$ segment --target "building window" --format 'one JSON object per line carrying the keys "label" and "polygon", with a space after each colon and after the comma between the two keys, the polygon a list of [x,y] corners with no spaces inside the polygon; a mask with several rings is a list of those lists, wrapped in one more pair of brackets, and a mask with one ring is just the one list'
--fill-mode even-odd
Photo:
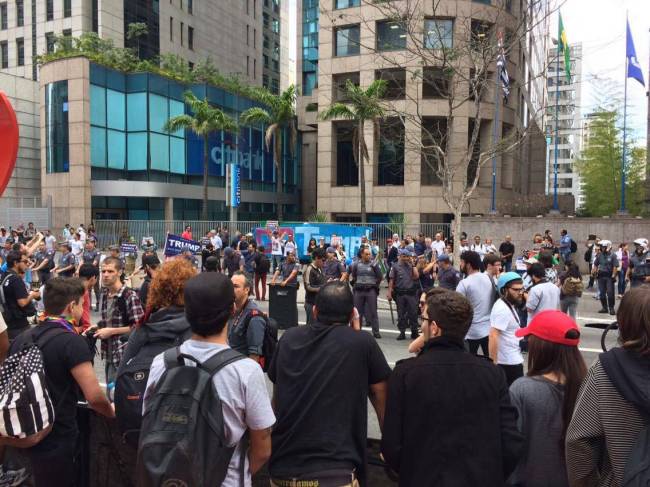
{"label": "building window", "polygon": [[4,3],[0,3],[0,29],[5,31],[8,27],[8,13],[7,4],[6,2]]}
{"label": "building window", "polygon": [[7,69],[8,67],[8,45],[7,41],[1,41],[0,44],[0,65],[2,69]]}
{"label": "building window", "polygon": [[269,28],[269,23],[270,21],[269,16],[265,11],[263,14],[263,24],[264,28]]}
{"label": "building window", "polygon": [[92,0],[91,4],[92,18],[92,31],[96,33],[98,33],[98,0]]}
{"label": "building window", "polygon": [[445,19],[425,19],[425,48],[434,49],[452,48],[453,44],[453,20]]}
{"label": "building window", "polygon": [[255,50],[256,48],[256,40],[257,36],[256,31],[257,33],[256,29],[254,29],[253,34],[253,46]]}
{"label": "building window", "polygon": [[360,77],[359,72],[353,72],[351,73],[347,73],[337,74],[333,75],[332,79],[333,91],[333,100],[340,102],[344,102],[348,101],[347,93],[346,88],[347,81],[350,80],[355,86],[359,86],[360,82]]}
{"label": "building window", "polygon": [[360,29],[359,25],[354,25],[352,26],[340,27],[335,29],[335,56],[343,56],[358,55],[360,51]]}
{"label": "building window", "polygon": [[310,96],[315,88],[318,86],[318,81],[317,72],[305,71],[303,74],[303,81],[302,85],[303,89],[303,95]]}
{"label": "building window", "polygon": [[475,3],[479,3],[487,5],[491,5],[491,0],[471,0]]}
{"label": "building window", "polygon": [[250,57],[248,56],[246,56],[246,75],[249,76],[250,76],[250,71],[249,67],[250,63]]}
{"label": "building window", "polygon": [[190,15],[193,15],[193,0],[188,0],[187,3],[187,10]]}
{"label": "building window", "polygon": [[49,21],[53,20],[54,16],[54,0],[46,0],[46,20]]}
{"label": "building window", "polygon": [[257,9],[256,6],[257,0],[252,0],[253,4],[253,16],[255,20],[256,18],[256,13]]}
{"label": "building window", "polygon": [[377,49],[380,51],[400,50],[406,48],[406,33],[404,28],[400,23],[392,21],[381,21],[376,23],[376,37]]}
{"label": "building window", "polygon": [[358,167],[354,157],[355,148],[353,144],[353,125],[348,122],[342,122],[338,123],[334,123],[336,138],[336,165],[335,186],[357,186],[359,179]]}
{"label": "building window", "polygon": [[16,8],[17,26],[20,27],[24,26],[24,0],[16,0]]}
{"label": "building window", "polygon": [[272,32],[279,34],[280,32],[280,21],[277,19],[273,19],[272,22]]}
{"label": "building window", "polygon": [[269,49],[270,47],[270,42],[269,37],[265,34],[264,33],[263,40],[263,48],[265,49]]}
{"label": "building window", "polygon": [[385,119],[380,123],[379,138],[378,142],[379,150],[378,159],[377,182],[378,186],[391,185],[404,185],[404,156],[405,134],[404,126],[399,119]]}
{"label": "building window", "polygon": [[442,68],[434,67],[425,67],[423,70],[423,79],[422,98],[445,98],[449,97],[449,89],[450,81],[449,77]]}
{"label": "building window", "polygon": [[256,74],[257,70],[256,67],[256,58],[254,58],[253,61],[253,78],[256,79]]}
{"label": "building window", "polygon": [[24,66],[25,62],[24,57],[24,38],[17,38],[16,41],[17,63],[18,66]]}
{"label": "building window", "polygon": [[190,26],[188,26],[188,46],[190,50],[194,50],[194,28]]}
{"label": "building window", "polygon": [[246,45],[249,46],[250,46],[250,26],[248,25],[246,25]]}
{"label": "building window", "polygon": [[398,68],[394,69],[376,70],[375,75],[376,79],[381,79],[386,81],[386,90],[383,98],[396,100],[397,99],[405,99],[406,81],[406,71],[403,69]]}
{"label": "building window", "polygon": [[46,53],[50,53],[54,52],[55,46],[55,37],[53,32],[49,32],[45,34],[46,40]]}
{"label": "building window", "polygon": [[335,9],[341,9],[353,7],[358,7],[360,4],[360,0],[335,0]]}
{"label": "building window", "polygon": [[478,96],[481,100],[485,99],[490,83],[493,73],[481,70],[478,74],[475,69],[470,69],[469,84],[470,91],[469,94],[469,99],[473,101]]}
{"label": "building window", "polygon": [[180,0],[180,10],[183,10],[183,0]]}
{"label": "building window", "polygon": [[64,0],[63,5],[63,9],[64,17],[66,18],[71,17],[72,13],[72,0]]}
{"label": "building window", "polygon": [[165,39],[165,17],[161,18],[160,11],[160,4],[159,0],[129,0],[123,2],[124,6],[124,32],[128,31],[129,24],[137,22],[147,24],[148,34],[138,38],[124,39],[125,46],[138,52],[140,59],[152,59],[160,54],[160,41]]}
{"label": "building window", "polygon": [[180,22],[180,43],[182,47],[184,44],[184,23],[182,22]]}
{"label": "building window", "polygon": [[47,85],[45,91],[45,112],[46,152],[46,169],[47,173],[51,173],[68,172],[69,168],[68,109],[68,81],[59,81]]}
{"label": "building window", "polygon": [[70,29],[64,29],[62,33],[64,37],[69,38],[73,37],[72,36],[72,30]]}
{"label": "building window", "polygon": [[268,69],[269,67],[269,59],[267,55],[265,54],[264,53],[263,58],[264,68]]}
{"label": "building window", "polygon": [[263,77],[263,87],[267,89],[269,89],[269,79],[268,75],[264,74]]}
{"label": "building window", "polygon": [[489,47],[489,44],[492,31],[492,24],[484,21],[472,19],[471,23],[470,44],[472,49],[479,51]]}
{"label": "building window", "polygon": [[421,144],[421,185],[441,185],[441,180],[437,174],[437,169],[440,162],[440,149],[443,153],[447,153],[446,141],[447,141],[447,118],[431,118],[427,117],[422,119]]}
{"label": "building window", "polygon": [[271,81],[271,92],[276,95],[279,94],[279,80],[276,78],[272,78]]}

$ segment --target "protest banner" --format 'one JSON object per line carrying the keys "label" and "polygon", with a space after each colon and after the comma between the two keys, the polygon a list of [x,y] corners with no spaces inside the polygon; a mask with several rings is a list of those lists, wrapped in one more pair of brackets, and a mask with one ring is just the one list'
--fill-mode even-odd
{"label": "protest banner", "polygon": [[188,250],[195,254],[199,254],[202,248],[201,243],[193,240],[186,239],[176,235],[168,233],[166,238],[164,251],[164,255],[168,257],[179,255]]}

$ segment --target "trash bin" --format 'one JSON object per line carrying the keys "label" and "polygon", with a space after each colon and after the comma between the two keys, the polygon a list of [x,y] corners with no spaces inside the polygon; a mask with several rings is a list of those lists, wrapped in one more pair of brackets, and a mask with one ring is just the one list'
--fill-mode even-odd
{"label": "trash bin", "polygon": [[297,286],[292,286],[288,285],[283,287],[279,285],[269,285],[269,317],[274,319],[278,324],[278,329],[286,329],[298,326],[297,293]]}

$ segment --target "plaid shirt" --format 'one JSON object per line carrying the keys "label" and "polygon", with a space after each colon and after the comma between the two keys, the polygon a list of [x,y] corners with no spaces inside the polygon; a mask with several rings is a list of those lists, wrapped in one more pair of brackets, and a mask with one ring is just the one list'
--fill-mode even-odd
{"label": "plaid shirt", "polygon": [[[118,293],[112,299],[112,309],[109,317],[108,303],[109,301],[107,288],[103,288],[101,298],[101,319],[97,326],[100,328],[108,327],[111,328],[117,328],[125,326],[133,326],[144,318],[144,313],[138,296],[136,292],[126,286],[122,286]],[[124,344],[120,344],[120,335],[115,335],[106,340],[102,340],[101,347],[101,357],[110,361],[114,367],[118,368],[121,362],[124,351]],[[126,306],[127,317],[123,317],[118,302],[123,296]]]}

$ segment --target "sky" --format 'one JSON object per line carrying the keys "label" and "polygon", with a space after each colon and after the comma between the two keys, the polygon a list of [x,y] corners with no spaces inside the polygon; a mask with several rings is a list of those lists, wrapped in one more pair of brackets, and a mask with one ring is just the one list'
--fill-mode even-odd
{"label": "sky", "polygon": [[[627,125],[637,144],[645,147],[647,134],[647,113],[648,101],[646,95],[648,87],[648,79],[650,12],[650,0],[563,0],[560,9],[569,44],[582,41],[583,56],[582,75],[582,116],[591,112],[597,100],[598,94],[608,82],[607,78],[614,81],[613,87],[622,94],[624,89],[626,36],[625,23],[627,11],[637,56],[642,68],[646,88],[633,78],[628,78],[628,110]],[[557,15],[553,17],[550,28],[552,37],[557,37]]]}

